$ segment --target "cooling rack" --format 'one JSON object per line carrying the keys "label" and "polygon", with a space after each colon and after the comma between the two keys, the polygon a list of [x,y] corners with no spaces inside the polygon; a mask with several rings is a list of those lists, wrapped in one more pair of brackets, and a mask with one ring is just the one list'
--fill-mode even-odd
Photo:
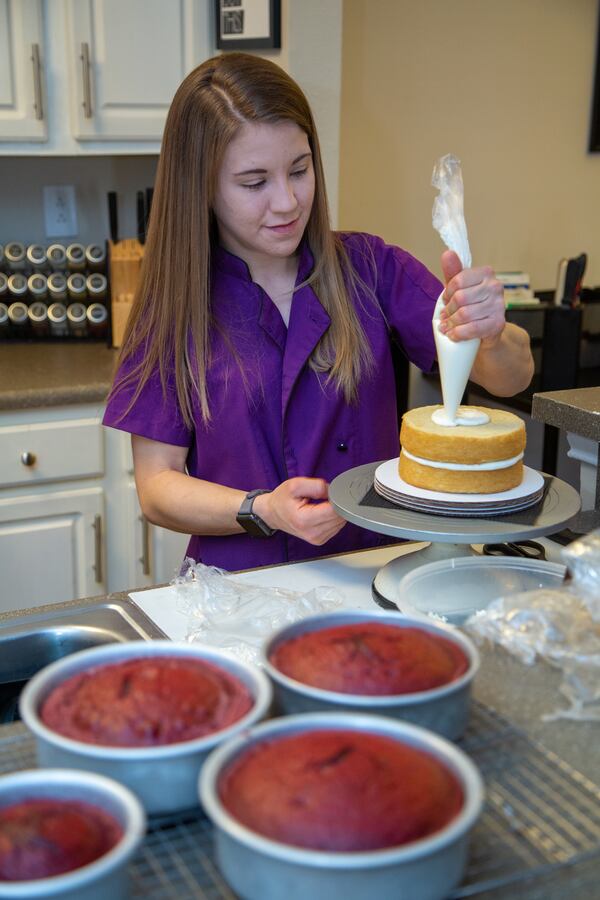
{"label": "cooling rack", "polygon": [[[486,785],[486,803],[484,812],[473,832],[468,866],[462,885],[450,895],[454,899],[472,897],[484,900],[518,897],[522,900],[587,900],[600,897],[600,788],[552,753],[530,739],[524,732],[487,706],[473,701],[469,729],[460,744],[479,767]],[[181,817],[152,819],[144,844],[130,867],[131,897],[160,900],[235,900],[235,896],[221,877],[213,855],[211,824],[198,812]],[[34,740],[21,722],[0,727],[0,774],[36,766]]]}

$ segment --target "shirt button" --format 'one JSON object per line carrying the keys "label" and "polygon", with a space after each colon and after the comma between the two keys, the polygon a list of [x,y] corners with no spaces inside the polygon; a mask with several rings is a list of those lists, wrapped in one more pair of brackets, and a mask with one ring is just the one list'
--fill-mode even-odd
{"label": "shirt button", "polygon": [[348,447],[346,443],[342,441],[343,442],[339,442],[337,446],[337,450],[340,452],[347,452],[348,448]]}

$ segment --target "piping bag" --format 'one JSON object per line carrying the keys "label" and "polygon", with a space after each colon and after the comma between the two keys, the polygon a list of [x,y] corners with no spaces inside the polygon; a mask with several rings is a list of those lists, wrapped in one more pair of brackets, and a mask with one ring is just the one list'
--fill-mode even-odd
{"label": "piping bag", "polygon": [[[458,410],[480,343],[480,339],[470,339],[465,341],[455,342],[439,331],[440,313],[445,306],[441,295],[435,306],[432,323],[440,373],[443,402],[443,409],[434,414],[434,420],[438,425],[454,426],[460,424],[479,424],[475,418],[471,421],[467,410],[462,410],[459,417]],[[471,255],[464,216],[464,192],[460,162],[454,155],[448,154],[439,159],[433,168],[432,185],[440,191],[434,202],[432,216],[433,225],[448,248],[456,252],[465,268],[471,267]]]}

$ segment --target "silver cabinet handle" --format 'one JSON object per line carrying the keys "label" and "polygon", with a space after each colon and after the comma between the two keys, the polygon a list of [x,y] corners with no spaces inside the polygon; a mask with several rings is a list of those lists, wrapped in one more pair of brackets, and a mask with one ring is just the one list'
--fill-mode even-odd
{"label": "silver cabinet handle", "polygon": [[145,516],[142,515],[138,518],[142,525],[142,555],[139,560],[142,564],[142,570],[144,575],[150,575],[150,528],[149,523]]}
{"label": "silver cabinet handle", "polygon": [[87,42],[81,43],[81,53],[80,57],[82,64],[83,92],[83,102],[84,114],[86,118],[92,118],[91,86],[90,69],[89,46]]}
{"label": "silver cabinet handle", "polygon": [[21,455],[20,459],[21,463],[25,466],[30,467],[34,466],[37,460],[36,454],[29,451],[24,451]]}
{"label": "silver cabinet handle", "polygon": [[102,583],[103,579],[102,552],[102,517],[98,513],[94,518],[93,526],[94,532],[94,565],[95,579],[96,583]]}
{"label": "silver cabinet handle", "polygon": [[36,119],[41,121],[44,117],[42,93],[41,69],[39,44],[33,43],[31,46],[32,52],[31,59],[33,67],[34,106]]}

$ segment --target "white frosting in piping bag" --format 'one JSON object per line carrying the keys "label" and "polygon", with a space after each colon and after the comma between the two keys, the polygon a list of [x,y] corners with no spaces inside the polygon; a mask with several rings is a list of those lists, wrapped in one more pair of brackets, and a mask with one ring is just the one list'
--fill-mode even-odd
{"label": "white frosting in piping bag", "polygon": [[438,416],[434,413],[433,421],[437,424],[451,427],[460,424],[482,424],[490,419],[486,417],[480,421],[467,420],[458,421],[457,416],[459,406],[476,356],[480,345],[480,340],[476,338],[458,342],[454,342],[439,330],[440,313],[444,306],[443,291],[436,304],[432,321],[433,330],[440,373],[443,402],[443,415]]}
{"label": "white frosting in piping bag", "polygon": [[[433,169],[432,184],[439,192],[434,201],[432,216],[432,223],[448,248],[457,254],[465,268],[471,267],[471,254],[464,215],[464,190],[460,162],[453,154],[446,154],[437,161]],[[439,331],[440,313],[444,306],[442,293],[436,304],[432,323],[440,372],[444,413],[433,419],[436,424],[452,427],[458,424],[481,425],[483,421],[457,420],[457,413],[480,343],[479,338],[455,343]]]}

